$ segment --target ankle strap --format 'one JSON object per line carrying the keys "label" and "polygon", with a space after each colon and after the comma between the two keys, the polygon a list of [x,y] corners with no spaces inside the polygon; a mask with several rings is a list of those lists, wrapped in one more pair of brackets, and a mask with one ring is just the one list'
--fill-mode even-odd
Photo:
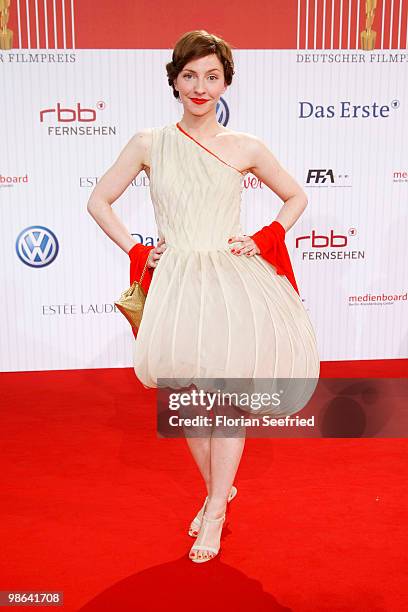
{"label": "ankle strap", "polygon": [[217,523],[225,519],[225,514],[222,516],[216,519],[213,519],[207,518],[206,514],[204,514],[203,517],[207,522],[210,522]]}

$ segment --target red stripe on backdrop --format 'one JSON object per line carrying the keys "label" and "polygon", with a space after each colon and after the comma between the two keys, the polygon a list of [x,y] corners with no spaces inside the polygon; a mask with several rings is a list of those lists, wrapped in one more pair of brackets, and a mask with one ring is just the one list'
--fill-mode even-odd
{"label": "red stripe on backdrop", "polygon": [[39,32],[39,48],[44,49],[47,47],[46,42],[46,26],[45,15],[44,2],[43,0],[39,0],[38,5],[38,10]]}
{"label": "red stripe on backdrop", "polygon": [[[75,29],[76,47],[102,49],[171,48],[182,33],[195,29],[205,29],[223,37],[235,48],[297,49],[298,0],[288,0],[284,2],[267,2],[255,0],[249,4],[242,0],[221,3],[217,0],[206,0],[204,11],[202,4],[184,0],[169,4],[167,0],[131,0],[119,2],[115,0],[73,0],[75,17]],[[316,49],[331,49],[331,31],[333,22],[333,49],[347,49],[350,28],[350,50],[356,48],[361,48],[360,35],[366,26],[365,0],[360,0],[359,17],[357,25],[357,0],[308,0],[300,0],[300,25],[299,40],[300,48],[313,49],[316,31]],[[392,17],[392,49],[406,48],[408,0],[403,0],[400,20],[400,1],[394,0]],[[372,29],[377,33],[375,47],[380,50],[384,5],[384,48],[390,48],[390,28],[392,3],[378,0]],[[58,48],[63,48],[63,33],[62,4],[65,8],[66,22],[66,47],[73,48],[71,21],[71,0],[55,0]],[[48,18],[48,48],[55,48],[54,31],[54,0],[45,0]],[[9,26],[14,32],[14,48],[18,48],[17,0],[11,0]],[[31,48],[37,48],[35,9],[35,0],[29,0]],[[27,48],[28,44],[26,10],[26,0],[20,0],[22,47]],[[44,25],[44,0],[37,0],[40,28],[40,48],[46,48]],[[340,9],[342,5],[342,29],[340,45]],[[324,41],[322,45],[324,6],[325,10]],[[399,46],[398,41],[399,23],[401,27]],[[351,6],[350,27],[349,12]]]}
{"label": "red stripe on backdrop", "polygon": [[[20,48],[27,48],[28,44],[27,29],[26,25],[27,23],[26,6],[25,2],[21,3],[20,1]],[[13,45],[16,49],[18,45],[18,30],[17,11],[15,6],[17,2],[13,2],[10,7],[8,27],[12,29],[14,33],[13,40]]]}
{"label": "red stripe on backdrop", "polygon": [[297,20],[297,0],[288,0],[283,3],[255,0],[250,4],[241,0],[232,3],[207,0],[204,9],[201,3],[194,4],[186,0],[170,3],[166,0],[146,0],[122,2],[111,0],[101,0],[96,3],[94,0],[75,0],[75,31],[77,48],[171,48],[179,36],[186,31],[197,29],[205,29],[226,38],[234,48],[296,48]]}
{"label": "red stripe on backdrop", "polygon": [[54,24],[54,13],[53,0],[46,0],[47,14],[47,25],[48,41],[48,45],[50,49],[55,48]]}
{"label": "red stripe on backdrop", "polygon": [[[324,48],[327,49],[335,48],[335,26],[334,28],[335,20],[335,7],[331,1],[327,0],[326,4],[325,25]],[[332,35],[332,29],[333,31],[333,38]]]}
{"label": "red stripe on backdrop", "polygon": [[[22,1],[20,4],[28,4],[27,14],[28,18],[24,26],[27,30],[27,40],[29,40],[29,48],[36,48],[37,46],[36,20],[36,15],[35,4],[32,0],[27,3]],[[28,35],[29,30],[29,37]]]}
{"label": "red stripe on backdrop", "polygon": [[64,48],[63,38],[62,15],[62,1],[58,2],[55,2],[55,23],[56,29],[55,36],[57,41],[55,46],[60,49]]}
{"label": "red stripe on backdrop", "polygon": [[[398,33],[400,14],[400,4],[399,0],[395,0],[394,3],[390,2],[384,2],[384,0],[378,0],[374,20],[372,26],[372,30],[376,32],[375,49],[392,49],[405,48],[407,39],[407,18],[408,4],[407,0],[403,0],[401,4],[401,21],[400,42],[398,46]],[[361,48],[360,34],[366,27],[366,23],[365,2],[360,2],[359,46]],[[390,32],[391,23],[392,21],[392,32]],[[382,40],[382,31],[384,32],[383,41]]]}
{"label": "red stripe on backdrop", "polygon": [[[314,24],[315,12],[314,1],[304,2],[304,0],[301,0],[301,14],[303,14],[303,18],[301,22],[301,31],[303,36],[301,38],[300,48],[307,49],[314,49]],[[316,47],[319,48],[319,45]]]}
{"label": "red stripe on backdrop", "polygon": [[[330,18],[333,20],[333,49],[340,49],[340,12],[340,2],[335,1],[333,7],[333,13]],[[344,16],[344,9],[341,16],[343,24],[343,28],[345,23]],[[331,33],[330,36],[331,39]]]}
{"label": "red stripe on backdrop", "polygon": [[69,0],[65,0],[66,30],[67,48],[75,48],[76,43],[74,34],[73,29],[73,12],[75,16],[75,8],[74,3]]}
{"label": "red stripe on backdrop", "polygon": [[[388,48],[390,41],[389,37],[390,17],[390,13],[391,7],[389,2],[384,4],[384,2],[382,1],[377,4],[376,18],[371,28],[376,32],[376,48]],[[384,30],[384,37],[382,43],[382,30]],[[365,27],[365,21],[363,21],[362,26]]]}
{"label": "red stripe on backdrop", "polygon": [[[355,17],[357,13],[356,9],[358,4],[355,1],[350,3],[350,0],[343,0],[342,20],[339,15],[339,28],[340,26],[340,20],[342,23],[341,38],[339,30],[339,47],[342,49],[355,48],[355,26],[353,29],[353,24],[352,17]],[[361,6],[365,6],[365,2],[360,3],[360,9],[361,11]],[[351,34],[352,30],[354,33],[354,38],[352,38]],[[358,42],[358,47],[362,46]]]}
{"label": "red stripe on backdrop", "polygon": [[[62,49],[64,45],[63,28],[62,7],[64,4],[65,10],[65,18],[66,44],[67,48],[72,48],[73,42],[71,22],[71,0],[36,0],[27,0],[19,0],[11,0],[8,26],[13,32],[13,48],[32,49],[47,49],[47,41],[46,32],[48,32],[48,48],[52,49],[57,48]],[[18,11],[18,4],[20,9],[20,20],[21,42],[19,42]],[[55,38],[54,25],[54,4],[55,6],[55,19],[56,23],[57,39]],[[84,25],[89,28],[89,23]]]}
{"label": "red stripe on backdrop", "polygon": [[[71,49],[73,45],[72,35],[71,18],[71,4],[70,0],[59,0],[56,4],[57,37],[59,49],[67,48]],[[64,38],[64,29],[65,31],[65,41]]]}
{"label": "red stripe on backdrop", "polygon": [[104,0],[98,3],[96,11],[95,3],[87,0],[76,5],[76,35],[78,48],[171,48],[179,37],[186,31],[197,29],[205,29],[226,38],[233,47],[246,48],[296,48],[296,28],[297,0],[290,0],[284,3],[266,3],[260,0],[255,0],[250,4],[239,0],[233,3],[207,0],[204,8],[202,3],[193,3],[185,0],[169,4],[167,0],[156,0],[153,4],[148,0],[142,0],[137,3],[118,3],[111,0]]}
{"label": "red stripe on backdrop", "polygon": [[[337,0],[300,0],[300,22],[299,45],[301,49],[320,49],[361,49],[361,33],[366,27],[366,15],[365,0],[360,0],[359,11],[357,15],[358,4],[356,0],[345,0],[341,3]],[[407,23],[408,1],[404,0],[401,4],[401,20],[400,39],[398,45],[398,30],[400,19],[400,2],[396,0],[393,7],[393,17],[392,42],[391,49],[405,49],[407,37]],[[380,0],[377,4],[372,28],[376,33],[375,49],[381,49],[381,40],[383,17],[383,1]],[[384,48],[390,48],[391,3],[387,2],[385,6],[384,17]],[[340,33],[340,22],[342,26]]]}
{"label": "red stripe on backdrop", "polygon": [[400,16],[400,6],[398,1],[394,3],[393,29],[392,42],[391,48],[407,48],[407,30],[408,8],[408,2],[404,1],[406,2],[402,2],[401,11],[401,24],[400,39],[400,43],[398,46],[398,32]]}
{"label": "red stripe on backdrop", "polygon": [[[37,44],[36,23],[36,16],[35,3],[32,1],[27,2],[20,2],[20,6],[24,4],[24,9],[27,11],[26,16],[26,20],[24,23],[24,29],[26,30],[27,38],[27,46],[30,48],[36,48]],[[28,6],[26,8],[26,3]]]}

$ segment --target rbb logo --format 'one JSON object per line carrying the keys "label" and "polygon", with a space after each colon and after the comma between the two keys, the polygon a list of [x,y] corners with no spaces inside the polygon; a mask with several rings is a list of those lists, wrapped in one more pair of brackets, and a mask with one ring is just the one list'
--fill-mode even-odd
{"label": "rbb logo", "polygon": [[330,170],[324,169],[309,169],[306,182],[310,184],[314,178],[314,183],[326,183],[328,179],[332,183],[334,183],[334,179],[333,170],[329,169]]}
{"label": "rbb logo", "polygon": [[[77,102],[76,109],[70,108],[63,108],[61,104],[58,102],[56,108],[44,109],[40,111],[40,121],[43,122],[46,114],[56,114],[56,118],[58,122],[94,122],[96,119],[96,110],[91,108],[82,108],[80,103]],[[101,102],[96,106],[101,109],[104,108],[104,103]]]}
{"label": "rbb logo", "polygon": [[[348,239],[346,235],[338,234],[339,235],[334,234],[334,230],[332,228],[330,231],[330,235],[319,234],[313,229],[311,235],[300,236],[296,238],[296,248],[299,248],[300,241],[305,240],[311,242],[310,246],[313,248],[323,248],[330,247],[341,248],[346,247],[348,243]],[[349,235],[353,236],[357,233],[355,228],[351,228],[349,231]]]}

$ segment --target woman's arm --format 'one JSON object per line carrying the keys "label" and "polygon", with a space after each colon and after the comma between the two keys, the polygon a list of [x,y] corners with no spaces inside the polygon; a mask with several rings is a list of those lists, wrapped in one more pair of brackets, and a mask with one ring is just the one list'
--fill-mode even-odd
{"label": "woman's arm", "polygon": [[301,187],[296,181],[282,166],[263,141],[255,136],[247,135],[248,154],[251,164],[250,171],[272,190],[284,203],[275,219],[288,231],[295,223],[305,209],[308,201],[307,196]]}
{"label": "woman's arm", "polygon": [[278,274],[282,274],[286,276],[297,293],[299,293],[288,252],[285,243],[285,234],[294,224],[307,206],[307,196],[295,179],[283,168],[265,144],[259,138],[246,134],[246,151],[249,161],[249,170],[263,182],[282,199],[284,203],[276,218],[271,224],[264,227],[251,236],[231,236],[229,242],[239,242],[239,246],[231,251],[234,255],[251,257],[259,254],[274,266]]}
{"label": "woman's arm", "polygon": [[120,196],[143,168],[151,146],[151,129],[145,129],[135,134],[126,145],[115,162],[100,179],[91,194],[87,204],[87,210],[102,229],[121,249],[127,253],[137,243],[112,209],[112,205]]}

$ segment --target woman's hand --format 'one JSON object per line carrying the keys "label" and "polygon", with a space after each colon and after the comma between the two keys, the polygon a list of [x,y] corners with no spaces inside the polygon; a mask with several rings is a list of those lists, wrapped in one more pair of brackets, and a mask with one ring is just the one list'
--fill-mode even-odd
{"label": "woman's hand", "polygon": [[148,258],[147,266],[151,268],[156,268],[161,257],[164,251],[165,251],[167,247],[165,243],[165,239],[161,238],[158,242],[156,247],[150,250],[150,252]]}
{"label": "woman's hand", "polygon": [[260,249],[251,237],[246,235],[239,235],[237,236],[233,236],[227,241],[230,243],[237,242],[238,244],[230,251],[235,255],[240,255],[253,256],[256,254],[260,254]]}

